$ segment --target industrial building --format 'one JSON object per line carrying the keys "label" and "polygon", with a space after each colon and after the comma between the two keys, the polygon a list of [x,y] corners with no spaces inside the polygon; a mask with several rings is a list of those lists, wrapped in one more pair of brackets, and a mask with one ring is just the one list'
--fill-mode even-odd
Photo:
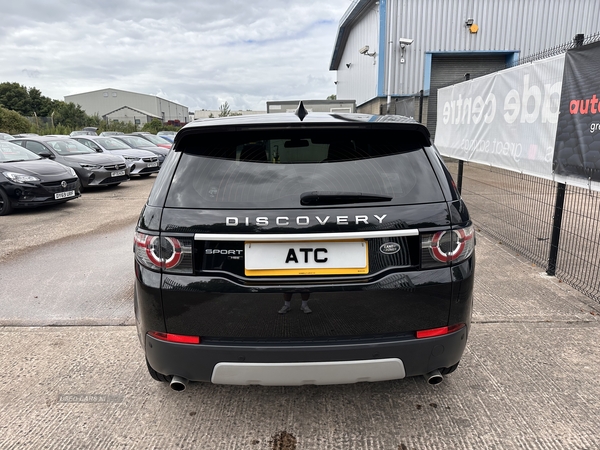
{"label": "industrial building", "polygon": [[[352,113],[356,112],[356,102],[353,100],[303,100],[303,104],[308,112],[344,113]],[[298,107],[300,100],[286,100],[282,101],[267,101],[267,113],[279,113],[294,112]]]}
{"label": "industrial building", "polygon": [[66,96],[64,98],[65,102],[72,102],[79,105],[89,116],[96,115],[108,121],[121,121],[142,125],[154,119],[158,119],[165,123],[186,124],[189,120],[188,108],[177,103],[166,100],[156,96],[109,88],[94,91]]}
{"label": "industrial building", "polygon": [[340,21],[331,59],[330,70],[337,71],[337,98],[355,99],[359,113],[398,113],[418,118],[420,103],[416,98],[423,89],[422,120],[435,133],[437,88],[502,69],[518,60],[571,41],[576,34],[592,35],[600,31],[600,3],[596,0],[506,0],[501,2],[494,0],[354,0]]}

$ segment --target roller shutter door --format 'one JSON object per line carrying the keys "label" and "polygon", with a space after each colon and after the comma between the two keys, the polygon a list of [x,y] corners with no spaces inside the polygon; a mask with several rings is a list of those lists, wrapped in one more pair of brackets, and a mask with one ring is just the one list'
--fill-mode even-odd
{"label": "roller shutter door", "polygon": [[506,54],[498,54],[462,55],[446,54],[432,55],[432,61],[430,91],[428,110],[427,124],[432,136],[435,136],[437,112],[437,89],[465,80],[465,74],[469,73],[471,79],[499,70],[504,69],[506,64]]}

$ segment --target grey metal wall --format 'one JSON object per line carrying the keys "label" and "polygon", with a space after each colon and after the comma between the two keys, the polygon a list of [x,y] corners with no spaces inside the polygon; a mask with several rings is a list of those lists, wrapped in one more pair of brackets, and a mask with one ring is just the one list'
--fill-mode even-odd
{"label": "grey metal wall", "polygon": [[[397,57],[396,62],[393,92],[399,95],[410,95],[423,88],[425,61],[425,53],[433,52],[519,51],[521,58],[570,41],[576,33],[593,34],[600,30],[600,1],[596,0],[389,0],[388,10],[395,8],[397,12],[397,27],[388,36],[397,45],[399,37],[409,37],[414,39],[413,45],[407,47],[405,64],[400,64]],[[472,34],[464,24],[469,17],[480,27],[476,34]]]}
{"label": "grey metal wall", "polygon": [[[341,57],[341,64],[337,71],[337,98],[350,99],[356,99],[359,104],[376,96],[378,79],[378,73],[381,56],[379,52],[379,7],[374,4],[365,11],[360,19],[353,27]],[[359,53],[359,49],[363,48],[365,44],[369,46],[369,53],[377,52],[374,58]]]}
{"label": "grey metal wall", "polygon": [[[425,88],[427,55],[442,52],[518,52],[521,58],[570,41],[577,32],[589,35],[600,32],[600,0],[382,0],[378,2],[373,0],[366,13],[354,23],[343,48],[343,54],[338,67],[338,97],[356,98],[358,106],[382,94],[411,95]],[[379,44],[369,44],[384,39],[386,51],[377,57],[377,64],[385,64],[382,68],[363,74],[367,67],[364,60],[359,59],[357,49],[368,43],[373,49]],[[386,5],[386,36],[379,36],[379,22],[378,3]],[[405,63],[400,63],[400,47],[397,40],[401,37],[414,39],[414,43],[406,48]],[[471,34],[464,22],[471,17],[479,27],[477,34]],[[393,46],[391,78],[388,63],[388,44],[391,40]],[[385,73],[385,86],[379,86],[375,72],[381,73]],[[355,72],[345,66],[346,60],[360,64]],[[388,77],[392,80],[391,89],[387,89]]]}

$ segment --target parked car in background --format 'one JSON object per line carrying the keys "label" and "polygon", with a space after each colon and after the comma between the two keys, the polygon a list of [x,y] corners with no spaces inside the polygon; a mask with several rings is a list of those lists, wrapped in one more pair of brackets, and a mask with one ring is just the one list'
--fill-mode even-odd
{"label": "parked car in background", "polygon": [[172,144],[166,141],[160,137],[149,133],[141,132],[137,132],[135,133],[131,133],[131,135],[139,136],[143,138],[160,147],[166,148],[167,149],[171,149],[172,145]]}
{"label": "parked car in background", "polygon": [[100,136],[105,137],[109,136],[124,135],[124,133],[123,132],[115,131],[105,131],[100,133]]}
{"label": "parked car in background", "polygon": [[80,188],[77,175],[73,169],[48,159],[44,159],[32,152],[15,144],[2,140],[0,144],[0,216],[10,214],[14,208],[26,208],[61,203],[80,197]]}
{"label": "parked car in background", "polygon": [[97,136],[97,134],[95,131],[85,130],[79,130],[77,131],[72,131],[69,136],[71,137],[75,136],[88,135],[93,136]]}
{"label": "parked car in background", "polygon": [[13,134],[13,138],[17,138],[34,137],[39,136],[38,134],[34,133],[22,133],[14,135]]}
{"label": "parked car in background", "polygon": [[172,144],[174,143],[174,136],[170,135],[161,135],[157,137],[161,137],[159,138],[163,139],[169,143]]}
{"label": "parked car in background", "polygon": [[177,131],[159,131],[156,135],[166,139],[169,139],[169,142],[175,142],[175,136],[177,133]]}
{"label": "parked car in background", "polygon": [[14,136],[11,135],[6,133],[0,133],[0,141],[3,140],[10,140],[14,139]]}
{"label": "parked car in background", "polygon": [[145,177],[157,172],[160,170],[160,166],[157,155],[147,150],[133,149],[123,142],[112,137],[78,136],[73,138],[75,140],[95,151],[101,153],[107,153],[122,156],[126,161],[130,176],[139,175],[137,176]]}
{"label": "parked car in background", "polygon": [[69,138],[39,137],[24,138],[11,141],[42,157],[50,159],[69,167],[73,168],[79,178],[82,189],[92,186],[115,186],[129,179],[127,165],[123,157],[105,153],[98,153],[74,140]]}
{"label": "parked car in background", "polygon": [[229,117],[190,123],[178,132],[178,147],[170,152],[139,219],[134,240],[135,266],[134,310],[137,329],[151,377],[170,384],[174,390],[184,390],[187,380],[229,384],[297,385],[308,384],[335,384],[390,380],[421,375],[434,385],[458,368],[470,331],[475,263],[475,230],[466,207],[424,124],[399,116],[308,113],[301,105],[296,114]]}
{"label": "parked car in background", "polygon": [[130,135],[116,136],[112,138],[120,140],[132,148],[146,150],[150,151],[158,156],[160,165],[162,163],[169,152],[170,151],[162,147],[157,146],[149,141],[139,136]]}

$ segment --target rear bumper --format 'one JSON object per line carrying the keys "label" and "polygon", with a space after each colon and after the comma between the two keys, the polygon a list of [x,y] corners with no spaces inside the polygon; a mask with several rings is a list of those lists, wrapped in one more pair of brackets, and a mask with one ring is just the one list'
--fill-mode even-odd
{"label": "rear bumper", "polygon": [[211,381],[218,384],[254,384],[277,385],[318,384],[340,384],[364,381],[380,381],[422,375],[437,369],[450,367],[459,362],[466,346],[468,327],[444,336],[422,339],[412,339],[327,345],[292,344],[266,345],[181,344],[162,341],[147,335],[145,341],[146,356],[151,367],[158,372],[167,375],[176,375],[194,381]]}
{"label": "rear bumper", "polygon": [[[307,281],[296,286],[310,293],[309,304],[313,314],[302,314],[298,308],[301,298],[292,299],[292,311],[283,315],[277,313],[282,304],[283,293],[296,288],[292,286],[241,285],[225,279],[200,277],[166,276],[146,269],[136,263],[135,314],[139,337],[151,367],[160,374],[180,376],[194,381],[211,381],[217,383],[286,385],[293,384],[339,384],[363,381],[378,381],[422,375],[438,369],[450,368],[460,361],[466,345],[472,308],[473,274],[475,261],[474,257],[452,268],[390,274],[364,284],[348,283],[343,285],[323,284]],[[201,344],[185,344],[162,341],[149,335],[148,331],[154,331],[201,337]],[[415,331],[454,325],[464,323],[466,327],[443,336],[420,339],[415,338]]]}

